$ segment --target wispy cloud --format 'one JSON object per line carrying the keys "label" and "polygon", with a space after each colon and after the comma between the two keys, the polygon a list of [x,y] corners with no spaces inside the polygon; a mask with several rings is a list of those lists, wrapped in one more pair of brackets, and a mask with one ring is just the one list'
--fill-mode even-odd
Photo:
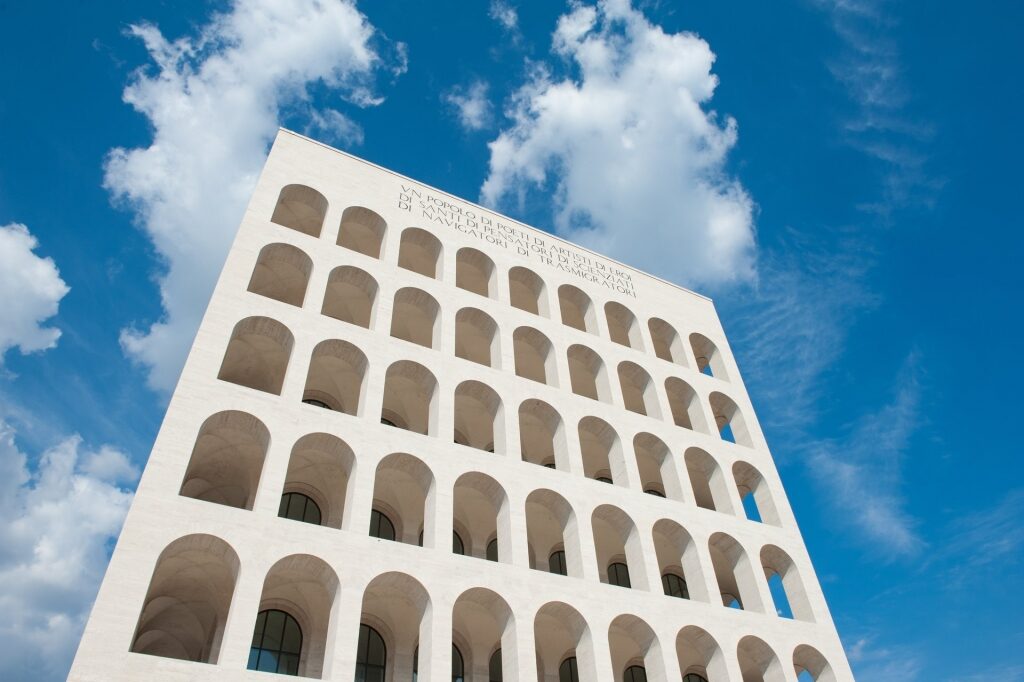
{"label": "wispy cloud", "polygon": [[881,163],[881,197],[863,202],[862,207],[887,219],[893,210],[913,204],[932,205],[943,181],[929,174],[927,144],[935,133],[931,123],[911,117],[906,111],[911,98],[902,67],[899,47],[892,33],[896,25],[890,0],[818,0],[818,4],[828,11],[832,26],[843,45],[842,51],[830,66],[832,74],[845,87],[854,106],[854,113],[844,120],[842,128],[847,143]]}
{"label": "wispy cloud", "polygon": [[517,33],[519,29],[518,22],[518,12],[515,6],[505,0],[492,0],[489,10],[489,17],[500,24],[504,30],[514,33]]}
{"label": "wispy cloud", "polygon": [[878,634],[872,633],[859,636],[845,646],[850,663],[858,679],[873,680],[884,682],[915,682],[919,677],[925,661],[919,652],[909,647],[880,644]]}
{"label": "wispy cloud", "polygon": [[905,362],[896,383],[892,400],[876,412],[865,415],[851,425],[845,437],[818,441],[810,446],[808,462],[811,473],[828,493],[824,497],[835,513],[834,518],[853,527],[865,541],[865,546],[878,550],[882,556],[914,556],[926,545],[918,532],[917,521],[905,511],[903,464],[910,439],[922,422],[920,383],[915,355],[911,354]]}
{"label": "wispy cloud", "polygon": [[1009,492],[992,506],[955,519],[944,534],[945,540],[941,547],[929,561],[929,566],[940,566],[944,575],[944,586],[949,589],[957,589],[969,581],[980,581],[989,579],[992,572],[1015,574],[1024,564],[1024,488],[1017,488]]}

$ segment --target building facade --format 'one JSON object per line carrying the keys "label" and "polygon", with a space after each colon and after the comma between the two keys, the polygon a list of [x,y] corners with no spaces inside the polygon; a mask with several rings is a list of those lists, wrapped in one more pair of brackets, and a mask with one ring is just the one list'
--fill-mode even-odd
{"label": "building facade", "polygon": [[589,682],[834,682],[854,679],[790,507],[711,300],[288,131],[280,131],[265,165],[166,414],[73,664],[70,680],[267,680],[267,672],[342,681]]}

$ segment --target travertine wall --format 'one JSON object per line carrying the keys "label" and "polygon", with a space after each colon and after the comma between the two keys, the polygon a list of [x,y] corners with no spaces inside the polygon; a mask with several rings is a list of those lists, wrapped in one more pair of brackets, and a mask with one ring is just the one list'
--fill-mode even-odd
{"label": "travertine wall", "polygon": [[[679,682],[692,671],[714,682],[796,681],[794,662],[821,681],[853,679],[788,502],[711,301],[287,131],[281,131],[261,176],[167,412],[72,668],[70,680],[267,679],[245,669],[257,611],[271,606],[292,612],[305,632],[301,673],[326,679],[353,680],[359,624],[373,625],[388,644],[388,680],[410,680],[413,648],[419,646],[419,679],[436,682],[450,676],[452,639],[465,657],[468,680],[487,680],[488,658],[500,644],[505,680],[535,680],[556,680],[559,661],[575,650],[582,680],[621,681],[625,665],[644,665],[650,680]],[[397,266],[404,229],[421,228],[441,241],[436,279]],[[509,271],[525,267],[543,281],[539,315],[511,306]],[[323,527],[277,517],[279,499],[286,490],[307,493],[325,510]],[[425,434],[380,424],[388,369],[398,361],[407,381],[390,398],[392,421],[426,422]],[[342,265],[352,288],[325,307],[333,315],[369,316],[369,329],[322,313],[331,272]],[[795,620],[776,616],[764,568],[782,573]],[[368,537],[372,508],[392,515],[402,543]],[[344,214],[348,223],[368,226],[347,244],[375,254],[374,231],[384,230],[378,258],[338,244]],[[591,332],[563,325],[560,298],[591,304],[580,316]],[[686,579],[691,599],[665,596],[660,577],[670,569]],[[656,356],[651,321],[657,333],[676,332],[673,362]],[[606,584],[609,562],[627,562],[633,589]],[[763,523],[746,519],[739,490],[754,489]],[[548,573],[547,554],[564,549],[569,576]],[[580,421],[589,451],[612,448],[607,465],[581,453]],[[314,189],[291,192],[298,203],[278,206],[281,189],[291,184]],[[732,584],[745,609],[723,607],[721,595]],[[698,371],[693,334],[700,354],[709,353],[713,377]],[[739,444],[722,440],[715,425],[727,419]],[[466,557],[451,552],[453,529],[466,544]],[[487,543],[497,538],[499,561],[484,560]],[[215,663],[169,659],[189,650]],[[354,292],[377,287],[369,310]],[[331,405],[332,411],[301,402],[310,396]],[[302,463],[332,461],[301,473]]]}

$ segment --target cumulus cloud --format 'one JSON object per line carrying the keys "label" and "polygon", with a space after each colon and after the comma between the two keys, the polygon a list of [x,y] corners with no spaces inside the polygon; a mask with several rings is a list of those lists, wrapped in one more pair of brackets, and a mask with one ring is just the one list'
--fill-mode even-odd
{"label": "cumulus cloud", "polygon": [[624,0],[603,0],[596,7],[578,4],[558,21],[552,48],[570,73],[564,78],[555,77],[552,65],[536,65],[526,83],[514,95],[508,110],[510,125],[490,143],[490,172],[481,189],[481,200],[492,207],[511,196],[523,201],[530,190],[554,189],[554,221],[559,234],[664,277],[692,285],[751,280],[755,274],[754,202],[739,182],[725,172],[726,157],[737,141],[737,123],[705,109],[719,81],[711,71],[715,56],[705,41],[690,33],[667,34]]}
{"label": "cumulus cloud", "polygon": [[475,81],[468,88],[457,87],[444,94],[444,101],[451,105],[461,125],[466,129],[471,131],[483,129],[490,122],[492,114],[492,109],[488,94],[488,84],[482,81]]}
{"label": "cumulus cloud", "polygon": [[130,490],[139,473],[124,453],[106,446],[94,451],[85,448],[79,436],[70,437],[42,454],[33,466],[16,445],[14,429],[0,420],[0,610],[5,614],[0,626],[0,677],[12,680],[64,680],[108,559],[108,548],[118,534],[132,497]]}
{"label": "cumulus cloud", "polygon": [[23,353],[45,350],[56,345],[61,333],[58,328],[42,326],[45,321],[57,314],[60,301],[69,291],[52,258],[42,258],[34,252],[39,243],[24,224],[12,223],[0,227],[0,299],[3,303],[0,307],[0,365],[7,350],[15,346]]}
{"label": "cumulus cloud", "polygon": [[[311,111],[309,88],[314,85],[355,106],[373,106],[381,101],[371,88],[374,76],[385,68],[395,75],[404,71],[404,52],[399,45],[394,59],[383,56],[373,27],[348,0],[235,0],[227,12],[216,14],[192,36],[169,40],[154,25],[132,25],[130,34],[142,40],[156,68],[140,68],[124,91],[124,100],[148,119],[154,134],[149,147],[111,150],[105,164],[105,186],[115,200],[130,208],[154,245],[163,266],[158,278],[164,316],[147,328],[124,329],[120,339],[127,354],[148,368],[149,385],[164,391],[173,387],[282,113],[297,108]],[[362,133],[349,118],[333,109],[310,116],[310,126],[343,140],[358,141]]]}

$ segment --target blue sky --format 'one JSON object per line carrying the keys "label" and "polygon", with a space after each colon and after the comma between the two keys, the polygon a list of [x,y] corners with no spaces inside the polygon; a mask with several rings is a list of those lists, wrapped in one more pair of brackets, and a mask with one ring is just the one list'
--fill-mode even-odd
{"label": "blue sky", "polygon": [[[1021,408],[1020,297],[1024,290],[1017,162],[1022,155],[1019,29],[1024,10],[1009,2],[834,0],[604,3],[444,2],[362,3],[254,0],[243,2],[0,3],[0,126],[0,442],[0,678],[63,679],[134,485],[160,421],[167,396],[272,135],[281,124],[463,197],[482,200],[525,222],[597,245],[624,261],[694,288],[715,298],[858,678],[881,680],[1024,680],[1024,524],[1024,466],[1012,427]],[[28,673],[42,659],[46,678]]]}

